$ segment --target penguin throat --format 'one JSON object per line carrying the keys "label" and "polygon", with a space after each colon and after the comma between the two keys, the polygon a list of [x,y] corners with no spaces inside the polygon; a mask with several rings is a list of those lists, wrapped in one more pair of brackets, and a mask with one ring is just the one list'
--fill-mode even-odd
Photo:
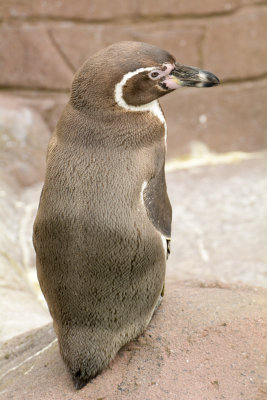
{"label": "penguin throat", "polygon": [[142,72],[147,71],[152,71],[156,67],[148,67],[144,68],[140,68],[134,71],[126,73],[120,82],[116,84],[115,89],[115,100],[118,105],[124,109],[128,111],[139,112],[145,112],[149,111],[153,114],[159,119],[162,124],[166,125],[165,119],[158,102],[158,100],[155,100],[149,103],[138,106],[135,106],[127,104],[123,97],[123,88],[127,81],[134,76]]}

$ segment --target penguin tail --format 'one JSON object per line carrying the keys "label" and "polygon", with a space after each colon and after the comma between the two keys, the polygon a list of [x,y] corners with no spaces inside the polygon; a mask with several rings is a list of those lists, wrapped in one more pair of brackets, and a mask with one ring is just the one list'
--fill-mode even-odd
{"label": "penguin tail", "polygon": [[61,331],[58,338],[59,340],[59,346],[61,355],[70,372],[74,385],[77,390],[81,389],[107,367],[109,363],[114,357],[118,349],[113,348],[104,338],[100,338],[98,334],[91,331],[86,327],[76,327],[66,330],[63,332]]}
{"label": "penguin tail", "polygon": [[[76,373],[73,367],[73,365],[68,365],[72,378],[72,380],[76,389],[79,390],[83,388],[85,386],[103,370],[106,365],[105,364],[99,365],[98,366],[96,362],[93,362],[93,366],[90,359],[88,359],[84,362],[80,363],[81,367],[76,370]],[[77,361],[75,362],[76,366],[78,361],[79,364],[79,360],[75,360]]]}
{"label": "penguin tail", "polygon": [[91,381],[91,378],[86,379],[81,376],[82,374],[80,368],[77,372],[72,375],[72,378],[75,388],[78,390],[82,389],[85,386]]}

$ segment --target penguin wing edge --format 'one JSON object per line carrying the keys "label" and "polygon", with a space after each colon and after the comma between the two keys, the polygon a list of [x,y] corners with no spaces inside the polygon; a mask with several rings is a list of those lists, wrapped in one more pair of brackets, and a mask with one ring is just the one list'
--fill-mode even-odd
{"label": "penguin wing edge", "polygon": [[143,194],[144,198],[144,202],[148,216],[151,221],[155,227],[162,235],[166,237],[168,248],[171,237],[172,208],[168,196],[166,186],[165,176],[163,167],[158,175],[152,178],[148,183],[145,189]]}

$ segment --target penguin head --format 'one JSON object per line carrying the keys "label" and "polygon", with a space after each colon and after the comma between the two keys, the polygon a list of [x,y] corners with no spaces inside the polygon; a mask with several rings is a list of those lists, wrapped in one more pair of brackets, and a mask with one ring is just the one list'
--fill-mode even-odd
{"label": "penguin head", "polygon": [[101,106],[102,108],[114,106],[114,100],[117,105],[138,107],[147,104],[180,87],[186,86],[195,87],[209,87],[219,84],[219,79],[213,74],[195,67],[187,66],[177,63],[174,57],[166,51],[155,46],[140,42],[125,41],[118,42],[102,50],[91,57],[87,60],[76,74],[73,82],[71,98],[75,104],[82,105]]}

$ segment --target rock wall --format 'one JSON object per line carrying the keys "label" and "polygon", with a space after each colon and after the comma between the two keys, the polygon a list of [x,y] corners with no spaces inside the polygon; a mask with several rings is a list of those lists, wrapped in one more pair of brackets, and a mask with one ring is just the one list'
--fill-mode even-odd
{"label": "rock wall", "polygon": [[216,88],[202,90],[185,88],[162,99],[162,103],[169,128],[168,151],[168,159],[190,152],[190,143],[196,141],[206,143],[212,150],[221,152],[234,150],[253,151],[263,148],[266,144],[265,132],[267,123],[266,118],[267,96],[266,86],[267,66],[267,2],[256,0],[204,0],[200,1],[172,0],[160,1],[100,0],[96,1],[74,0],[2,0],[0,4],[0,90],[0,96],[16,102],[39,113],[51,131],[54,127],[58,116],[66,101],[74,72],[88,56],[111,43],[121,40],[132,40],[145,41],[164,48],[174,54],[180,62],[201,67],[215,73],[222,80],[222,85]]}

